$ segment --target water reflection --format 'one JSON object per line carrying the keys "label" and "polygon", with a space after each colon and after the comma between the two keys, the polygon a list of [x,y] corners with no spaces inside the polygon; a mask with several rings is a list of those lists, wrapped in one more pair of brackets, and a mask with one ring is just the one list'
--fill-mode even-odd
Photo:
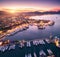
{"label": "water reflection", "polygon": [[49,26],[45,28],[47,29],[41,30],[40,30],[36,27],[38,26],[29,26],[29,29],[25,30],[26,31],[19,32],[16,34],[12,36],[8,37],[5,38],[7,39],[14,40],[19,39],[17,40],[22,40],[23,39],[28,40],[38,38],[36,39],[43,38],[48,38],[50,35],[51,34],[54,36],[58,35],[56,36],[60,37],[60,16],[59,18],[60,15],[43,15],[41,16],[31,16],[35,19],[39,19],[52,20],[55,22],[54,26]]}

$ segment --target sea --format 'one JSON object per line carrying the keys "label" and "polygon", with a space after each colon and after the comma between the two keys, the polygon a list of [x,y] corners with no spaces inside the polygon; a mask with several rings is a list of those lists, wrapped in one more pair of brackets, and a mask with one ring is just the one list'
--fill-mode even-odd
{"label": "sea", "polygon": [[[37,28],[37,26],[32,26],[30,25],[28,29],[23,31],[21,31],[11,36],[5,38],[5,39],[14,40],[25,40],[29,41],[27,40],[41,39],[49,38],[51,33],[53,37],[58,36],[56,37],[60,38],[60,14],[55,14],[49,15],[51,14],[47,15],[35,16],[33,16],[29,17],[33,19],[40,20],[38,19],[43,20],[43,19],[46,20],[51,20],[55,22],[56,23],[52,26],[48,26],[44,29],[42,30]],[[4,52],[0,52],[0,57],[25,57],[25,54],[27,54],[31,53],[32,57],[34,57],[33,53],[35,52],[37,56],[38,57],[39,57],[39,52],[40,50],[44,50],[44,51],[47,55],[48,57],[48,54],[47,49],[51,49],[53,53],[55,56],[56,57],[60,57],[60,48],[56,47],[55,45],[51,43],[49,45],[45,40],[45,46],[44,44],[42,45],[35,46],[33,45],[30,47],[26,47],[26,46],[22,48],[17,47],[17,44],[15,50],[12,50],[8,51],[8,50]],[[31,44],[32,44],[32,43],[31,42]]]}
{"label": "sea", "polygon": [[30,40],[39,39],[43,38],[41,39],[45,38],[49,38],[51,34],[54,38],[56,36],[60,38],[60,14],[55,14],[53,15],[47,15],[35,16],[31,16],[30,18],[38,20],[40,19],[41,20],[51,20],[55,22],[56,23],[52,26],[48,26],[44,29],[42,30],[37,28],[39,27],[35,26],[31,26],[31,24],[28,29],[17,33],[16,34],[5,38],[5,39],[14,40]]}

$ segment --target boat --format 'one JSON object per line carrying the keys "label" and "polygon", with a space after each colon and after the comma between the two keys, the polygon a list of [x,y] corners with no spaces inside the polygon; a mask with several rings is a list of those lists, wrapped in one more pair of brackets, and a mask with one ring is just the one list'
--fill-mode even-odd
{"label": "boat", "polygon": [[53,21],[51,21],[47,23],[49,24],[47,25],[51,26],[55,24],[55,22]]}
{"label": "boat", "polygon": [[49,55],[53,55],[53,52],[49,49],[47,49],[47,50],[49,54]]}
{"label": "boat", "polygon": [[5,47],[4,46],[0,46],[0,51],[4,52],[5,51]]}
{"label": "boat", "polygon": [[15,44],[11,45],[10,45],[8,50],[15,49]]}
{"label": "boat", "polygon": [[38,41],[36,40],[35,40],[32,42],[34,43],[32,44],[37,46],[38,45]]}
{"label": "boat", "polygon": [[0,51],[3,52],[7,50],[8,48],[8,46],[0,46]]}
{"label": "boat", "polygon": [[31,53],[27,55],[29,56],[27,57],[32,57]]}
{"label": "boat", "polygon": [[25,57],[32,57],[31,53],[27,54],[25,54]]}
{"label": "boat", "polygon": [[24,43],[20,42],[19,46],[20,48],[24,47]]}
{"label": "boat", "polygon": [[37,57],[36,53],[34,51],[34,57]]}
{"label": "boat", "polygon": [[32,42],[34,43],[32,44],[37,46],[39,44],[45,44],[44,40],[35,40]]}
{"label": "boat", "polygon": [[25,53],[25,57],[28,57],[27,53],[26,55]]}
{"label": "boat", "polygon": [[39,44],[45,44],[44,40],[39,40]]}
{"label": "boat", "polygon": [[46,57],[46,54],[42,49],[39,53],[39,57]]}
{"label": "boat", "polygon": [[45,26],[38,26],[38,29],[45,29]]}
{"label": "boat", "polygon": [[31,47],[31,45],[30,41],[27,41],[27,47]]}
{"label": "boat", "polygon": [[49,43],[50,43],[49,39],[45,39],[46,42]]}

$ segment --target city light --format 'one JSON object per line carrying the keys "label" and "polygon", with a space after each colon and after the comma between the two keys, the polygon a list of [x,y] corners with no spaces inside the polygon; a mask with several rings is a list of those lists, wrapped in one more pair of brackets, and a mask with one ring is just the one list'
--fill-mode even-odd
{"label": "city light", "polygon": [[60,57],[60,1],[56,0],[0,0],[0,57]]}

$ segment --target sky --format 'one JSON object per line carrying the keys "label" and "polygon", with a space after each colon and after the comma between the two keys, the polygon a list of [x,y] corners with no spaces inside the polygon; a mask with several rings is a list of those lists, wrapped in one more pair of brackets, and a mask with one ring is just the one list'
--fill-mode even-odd
{"label": "sky", "polygon": [[0,10],[7,9],[14,9],[12,10],[17,9],[29,9],[42,10],[60,10],[60,0],[0,0]]}

